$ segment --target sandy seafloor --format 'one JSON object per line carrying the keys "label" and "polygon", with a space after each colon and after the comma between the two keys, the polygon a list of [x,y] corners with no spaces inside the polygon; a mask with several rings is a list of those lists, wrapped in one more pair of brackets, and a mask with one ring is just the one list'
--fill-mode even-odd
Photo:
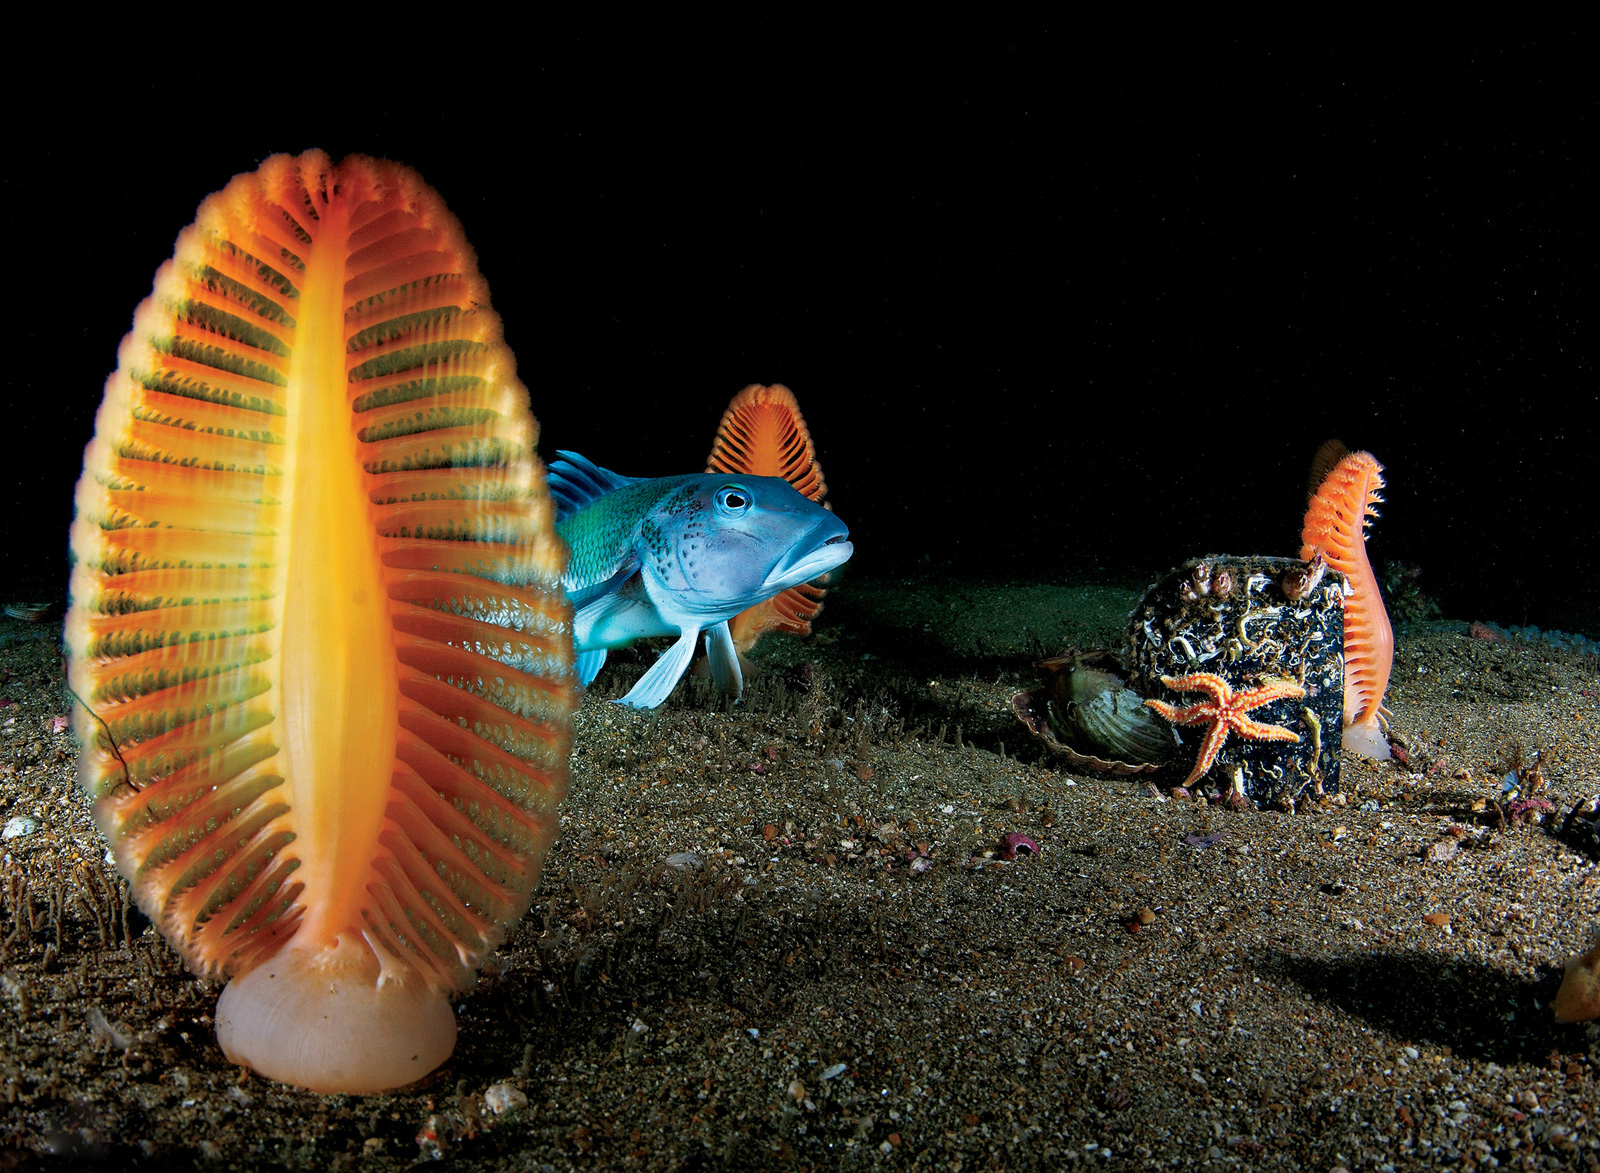
{"label": "sandy seafloor", "polygon": [[[448,1067],[403,1093],[369,1098],[309,1095],[230,1068],[213,1041],[215,986],[192,979],[124,897],[78,793],[54,627],[0,620],[0,824],[29,829],[0,844],[0,1168],[390,1169],[421,1162],[471,1170],[984,1169],[1209,1167],[1218,1169],[1593,1168],[1600,1159],[1600,1028],[1556,1025],[1548,1008],[1565,959],[1588,943],[1600,901],[1597,863],[1545,825],[1502,825],[1495,808],[1502,774],[1537,751],[1558,814],[1600,790],[1600,692],[1594,659],[1533,644],[1474,640],[1461,622],[1401,631],[1389,701],[1411,765],[1344,762],[1345,796],[1297,813],[1227,811],[1161,796],[1180,779],[1109,779],[1064,769],[1010,717],[1008,701],[1047,651],[1118,643],[1134,588],[855,578],[833,593],[812,640],[769,640],[743,705],[726,712],[694,685],[651,714],[608,705],[642,670],[649,653],[616,656],[581,708],[571,796],[533,908],[460,1004],[461,1040]],[[1013,829],[1036,837],[1042,852],[1010,863],[986,856]]]}

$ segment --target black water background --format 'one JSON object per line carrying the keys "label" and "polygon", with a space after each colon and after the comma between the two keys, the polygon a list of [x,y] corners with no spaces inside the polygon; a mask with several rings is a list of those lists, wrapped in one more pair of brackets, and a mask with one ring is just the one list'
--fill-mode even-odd
{"label": "black water background", "polygon": [[[442,191],[476,248],[551,450],[568,446],[630,475],[700,468],[726,400],[746,382],[786,382],[809,417],[836,510],[854,529],[858,573],[1139,580],[1197,553],[1295,553],[1309,457],[1329,435],[1374,452],[1389,470],[1388,503],[1371,539],[1374,558],[1412,564],[1447,615],[1600,633],[1600,532],[1593,499],[1600,414],[1594,367],[1595,92],[1559,40],[1478,48],[1430,42],[1376,54],[1299,45],[1136,43],[1025,31],[911,54],[885,42],[781,59],[761,53],[693,67],[676,59],[615,61],[606,41],[546,44],[482,91],[404,91],[385,101],[270,102],[243,112],[219,95],[135,122],[36,121],[0,179],[12,250],[6,411],[13,458],[0,473],[0,522],[14,596],[61,588],[72,487],[117,342],[198,200],[270,151],[368,152],[406,160]],[[163,82],[122,79],[119,100],[161,107]]]}

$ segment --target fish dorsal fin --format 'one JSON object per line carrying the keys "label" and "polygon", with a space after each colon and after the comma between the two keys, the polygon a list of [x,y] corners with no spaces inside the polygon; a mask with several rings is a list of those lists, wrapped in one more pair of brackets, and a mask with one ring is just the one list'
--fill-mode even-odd
{"label": "fish dorsal fin", "polygon": [[634,483],[635,478],[629,478],[600,467],[577,453],[563,450],[556,453],[558,460],[551,464],[548,470],[548,481],[551,493],[557,505],[557,521],[563,520],[615,489]]}
{"label": "fish dorsal fin", "polygon": [[1329,439],[1319,447],[1311,463],[1307,489],[1308,501],[1313,500],[1332,472],[1351,451],[1338,439]]}

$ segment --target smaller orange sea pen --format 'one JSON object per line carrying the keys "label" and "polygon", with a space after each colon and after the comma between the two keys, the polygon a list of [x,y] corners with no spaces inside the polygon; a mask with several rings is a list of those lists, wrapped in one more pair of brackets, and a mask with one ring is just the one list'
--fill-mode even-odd
{"label": "smaller orange sea pen", "polygon": [[[705,471],[780,477],[787,479],[800,493],[821,504],[827,487],[815,458],[813,444],[792,391],[781,385],[749,385],[733,398],[720,423]],[[812,620],[821,612],[825,588],[805,582],[735,616],[728,625],[736,648],[742,654],[749,651],[763,633],[783,630],[800,635],[810,635]]]}
{"label": "smaller orange sea pen", "polygon": [[1350,453],[1334,440],[1323,445],[1313,462],[1314,489],[1304,521],[1300,558],[1309,560],[1317,556],[1344,575],[1351,590],[1345,600],[1344,631],[1345,685],[1343,746],[1374,760],[1392,756],[1385,733],[1387,711],[1382,706],[1392,665],[1393,634],[1365,547],[1365,530],[1382,499],[1382,469],[1374,457],[1365,452]]}
{"label": "smaller orange sea pen", "polygon": [[195,973],[230,980],[217,1005],[218,1040],[228,1057],[269,1077],[323,1092],[374,1092],[415,1081],[449,1057],[456,1035],[449,995],[465,987],[530,899],[565,790],[575,689],[569,607],[561,582],[566,556],[535,450],[536,425],[471,250],[437,194],[396,163],[277,155],[206,200],[136,314],[105,392],[77,494],[67,641],[82,744],[79,777],[137,901]]}

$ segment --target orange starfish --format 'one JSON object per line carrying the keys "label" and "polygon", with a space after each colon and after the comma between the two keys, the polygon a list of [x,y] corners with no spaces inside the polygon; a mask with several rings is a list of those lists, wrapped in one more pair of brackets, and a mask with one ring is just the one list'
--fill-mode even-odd
{"label": "orange starfish", "polygon": [[1234,693],[1227,681],[1215,674],[1199,673],[1176,678],[1161,676],[1162,685],[1175,692],[1202,692],[1211,699],[1181,708],[1158,700],[1146,700],[1144,704],[1175,725],[1209,725],[1194,768],[1183,783],[1190,786],[1209,770],[1231,731],[1249,740],[1299,742],[1299,735],[1284,727],[1256,721],[1248,716],[1248,711],[1280,699],[1305,697],[1305,689],[1291,680],[1269,680],[1252,689]]}

